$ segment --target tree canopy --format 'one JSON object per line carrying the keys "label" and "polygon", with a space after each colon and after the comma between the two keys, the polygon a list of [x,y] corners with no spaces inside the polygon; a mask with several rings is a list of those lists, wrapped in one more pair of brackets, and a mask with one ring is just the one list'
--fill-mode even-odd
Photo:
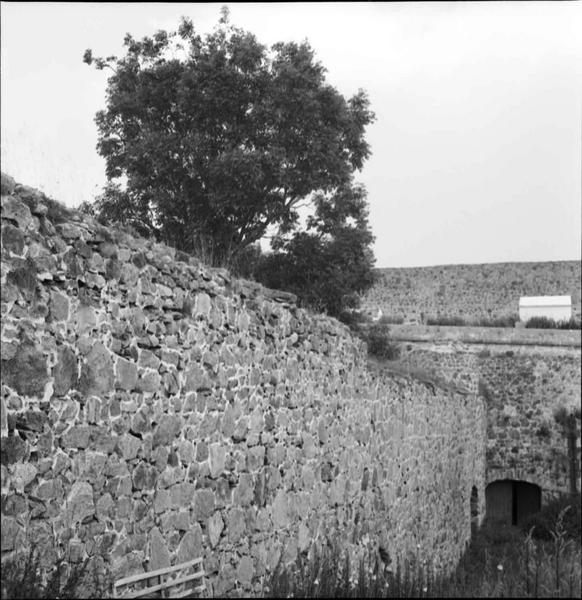
{"label": "tree canopy", "polygon": [[366,93],[361,90],[347,100],[325,80],[326,69],[316,60],[309,43],[278,43],[269,48],[259,43],[254,35],[231,25],[226,8],[212,34],[198,35],[191,20],[183,18],[176,32],[160,31],[139,41],[127,34],[124,41],[126,56],[97,58],[87,49],[83,60],[98,69],[111,68],[112,74],[108,80],[106,108],[97,113],[98,153],[106,159],[107,186],[95,206],[97,213],[133,226],[143,234],[152,235],[186,252],[196,251],[200,244],[210,244],[216,253],[227,257],[260,240],[270,229],[285,234],[298,228],[300,202],[319,197],[319,214],[325,214],[324,203],[351,186],[353,173],[361,168],[371,152],[363,131],[374,120]]}
{"label": "tree canopy", "polygon": [[[269,286],[294,291],[304,303],[337,315],[345,308],[357,305],[357,294],[371,285],[373,258],[365,188],[352,180],[371,153],[364,130],[375,118],[363,89],[347,99],[325,80],[326,69],[317,61],[308,42],[277,43],[269,48],[258,42],[254,35],[230,24],[225,7],[214,31],[201,37],[190,20],[183,18],[175,32],[160,31],[139,41],[126,34],[124,57],[97,58],[87,49],[82,60],[100,70],[111,69],[106,92],[106,108],[97,113],[98,151],[106,160],[107,186],[91,208],[85,208],[108,221],[119,221],[179,249],[205,258],[209,263],[234,266],[241,275],[253,276]],[[263,255],[257,244],[268,232],[273,236],[273,254]],[[307,206],[312,213],[302,228],[299,209]]]}
{"label": "tree canopy", "polygon": [[277,252],[261,257],[254,275],[268,287],[288,290],[298,295],[305,304],[338,317],[344,310],[358,307],[358,295],[374,283],[373,270],[374,258],[370,246],[374,238],[368,226],[368,211],[365,188],[360,185],[349,185],[338,189],[334,195],[328,197],[322,193],[314,196],[315,214],[308,219],[306,230],[294,232],[292,236],[276,239],[274,245]]}

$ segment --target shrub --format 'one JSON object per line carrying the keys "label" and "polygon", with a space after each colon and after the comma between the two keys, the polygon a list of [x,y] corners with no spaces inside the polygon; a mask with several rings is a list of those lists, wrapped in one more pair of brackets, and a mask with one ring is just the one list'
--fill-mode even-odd
{"label": "shrub", "polygon": [[376,323],[361,331],[360,336],[368,344],[368,353],[373,356],[389,360],[394,360],[398,359],[400,354],[398,346],[390,340],[389,334],[389,330],[386,324]]}
{"label": "shrub", "polygon": [[47,574],[40,564],[40,551],[32,547],[28,554],[18,554],[2,563],[2,573],[1,596],[2,600],[22,598],[33,599],[62,599],[89,598],[103,598],[108,597],[108,582],[99,577],[95,563],[87,559],[82,563],[70,566],[62,559],[58,560],[54,568]]}
{"label": "shrub", "polygon": [[399,315],[386,315],[381,317],[378,321],[378,323],[383,324],[389,325],[392,324],[400,324],[404,323],[404,317]]}
{"label": "shrub", "polygon": [[563,517],[563,524],[565,531],[567,537],[576,540],[581,541],[581,495],[564,494],[544,506],[541,511],[532,516],[523,524],[522,529],[529,532],[534,527],[532,534],[534,538],[544,540],[553,540],[552,532],[554,531],[559,515],[564,509],[568,508]]}
{"label": "shrub", "polygon": [[467,324],[466,320],[461,317],[428,317],[426,323],[428,325],[456,326],[466,326]]}
{"label": "shrub", "polygon": [[577,329],[581,329],[582,325],[581,321],[573,317],[567,320],[554,321],[554,319],[541,316],[539,317],[531,317],[525,324],[525,328],[546,329],[559,329],[564,330]]}
{"label": "shrub", "polygon": [[426,325],[457,326],[487,327],[514,328],[519,319],[518,315],[508,315],[506,316],[491,318],[484,318],[468,319],[458,316],[428,317],[426,321]]}

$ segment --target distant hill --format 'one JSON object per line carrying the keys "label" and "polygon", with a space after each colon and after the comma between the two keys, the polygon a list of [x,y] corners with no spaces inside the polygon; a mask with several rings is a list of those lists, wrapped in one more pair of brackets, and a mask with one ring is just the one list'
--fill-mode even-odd
{"label": "distant hill", "polygon": [[380,279],[370,291],[363,297],[361,311],[375,316],[380,308],[385,317],[401,317],[406,322],[423,322],[432,317],[460,317],[465,319],[488,318],[501,318],[518,314],[519,296],[554,295],[572,295],[573,315],[580,318],[581,310],[581,263],[577,261],[554,261],[550,262],[517,262],[464,265],[450,265],[426,267],[376,269]]}

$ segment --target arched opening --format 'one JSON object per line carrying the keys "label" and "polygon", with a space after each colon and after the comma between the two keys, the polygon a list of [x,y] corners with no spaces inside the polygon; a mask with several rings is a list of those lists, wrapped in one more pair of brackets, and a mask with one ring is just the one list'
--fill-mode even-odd
{"label": "arched opening", "polygon": [[479,504],[478,491],[476,486],[473,486],[471,491],[470,502],[471,528],[471,536],[473,537],[478,530],[479,522]]}
{"label": "arched opening", "polygon": [[521,525],[527,518],[540,510],[541,506],[541,488],[536,485],[522,481],[510,480],[499,480],[488,485],[486,489],[486,513],[488,521],[506,525]]}

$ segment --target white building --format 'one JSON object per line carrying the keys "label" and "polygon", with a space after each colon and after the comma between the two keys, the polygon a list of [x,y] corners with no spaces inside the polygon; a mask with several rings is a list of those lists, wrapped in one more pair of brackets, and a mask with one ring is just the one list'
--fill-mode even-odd
{"label": "white building", "polygon": [[571,296],[566,295],[564,296],[550,296],[528,297],[521,297],[519,301],[519,317],[522,322],[526,322],[533,317],[544,317],[558,321],[569,320],[572,315],[572,307]]}

